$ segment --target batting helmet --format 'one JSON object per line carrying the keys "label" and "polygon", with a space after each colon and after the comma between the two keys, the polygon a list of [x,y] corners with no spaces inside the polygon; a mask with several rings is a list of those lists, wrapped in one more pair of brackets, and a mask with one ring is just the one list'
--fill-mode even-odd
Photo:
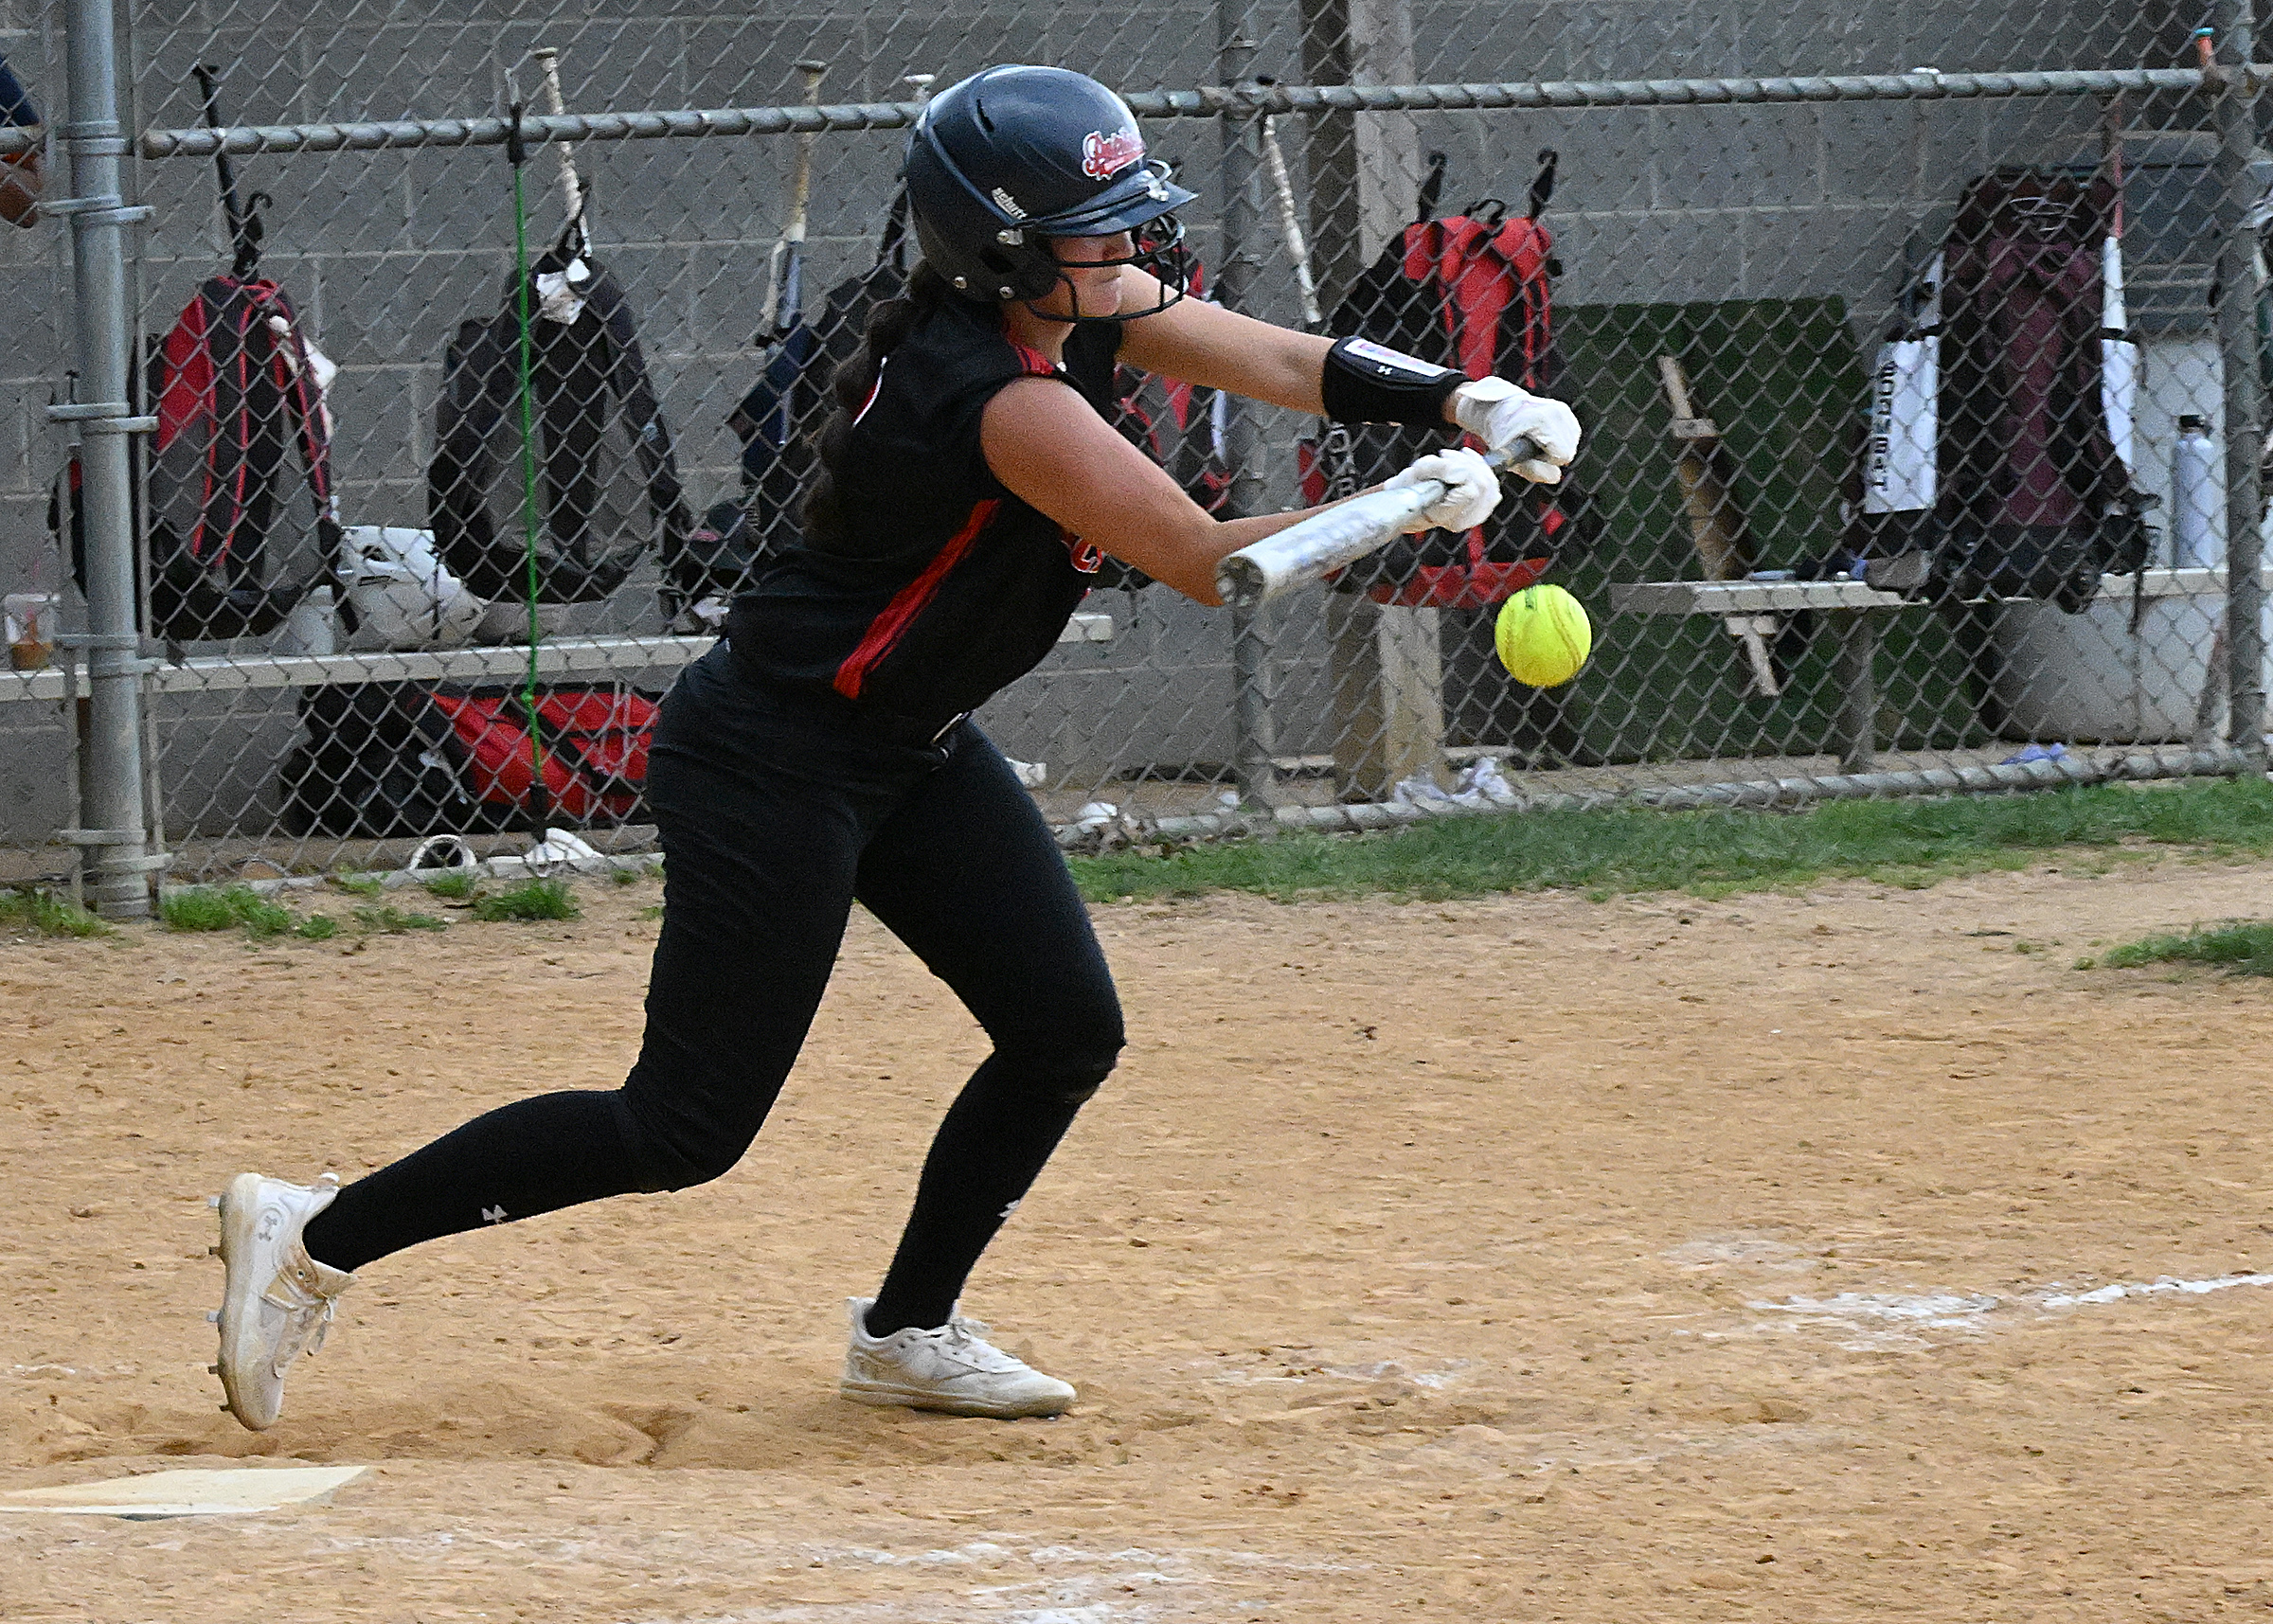
{"label": "batting helmet", "polygon": [[1169,292],[1159,308],[1182,296],[1190,279],[1181,229],[1172,211],[1196,195],[1172,182],[1167,163],[1146,159],[1135,116],[1118,95],[1081,73],[1045,66],[995,65],[932,98],[914,130],[904,169],[909,205],[924,259],[963,296],[989,303],[1043,298],[1057,285],[1061,276],[1048,239],[1133,234],[1133,252],[1124,259],[1154,275]]}

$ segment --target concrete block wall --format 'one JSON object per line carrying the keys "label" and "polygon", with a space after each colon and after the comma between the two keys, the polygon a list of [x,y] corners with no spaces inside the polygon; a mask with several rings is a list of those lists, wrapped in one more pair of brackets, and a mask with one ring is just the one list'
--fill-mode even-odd
{"label": "concrete block wall", "polygon": [[[741,12],[688,0],[279,9],[214,0],[190,9],[134,0],[126,34],[136,127],[199,123],[191,63],[222,64],[228,117],[256,123],[486,113],[537,88],[525,53],[540,43],[560,48],[567,103],[576,110],[768,104],[798,98],[797,58],[827,58],[826,99],[897,99],[911,70],[951,80],[997,59],[1060,61],[1133,90],[1212,81],[1219,17],[1214,4],[798,4]],[[2068,158],[2094,140],[2099,108],[2062,100],[1422,116],[1421,146],[1452,154],[1447,207],[1488,194],[1519,204],[1538,148],[1563,154],[1555,213],[1566,303],[1842,295],[1864,330],[1888,307],[1908,241],[1970,174],[1997,162]],[[267,259],[343,372],[334,393],[342,506],[353,523],[421,524],[438,363],[456,322],[493,307],[509,265],[511,223],[502,154],[484,150],[240,159],[239,187],[271,192]],[[1416,0],[1416,67],[1424,80],[1652,77],[2176,62],[2192,19],[2170,0],[2122,9],[2059,0],[1799,9],[1768,0]],[[601,256],[632,292],[691,500],[701,504],[734,489],[734,445],[723,419],[754,377],[769,253],[782,223],[793,141],[719,140],[587,144],[577,160],[593,186]],[[1011,752],[1061,765],[1228,758],[1228,641],[1219,619],[1154,591],[1129,604],[1116,643],[1063,650],[989,711]],[[54,580],[43,509],[62,442],[39,416],[66,352],[68,241],[49,225],[0,238],[11,305],[0,365],[0,581]],[[265,821],[258,795],[289,700],[168,711],[169,800],[211,832]],[[158,331],[227,251],[208,162],[137,162],[133,183],[158,214],[142,233],[138,280],[147,326]],[[807,299],[868,259],[903,137],[881,134],[823,138],[818,151]],[[53,719],[0,713],[0,745],[20,767],[0,801],[0,837],[35,838],[63,815],[57,776],[39,768]],[[0,0],[0,47],[56,113],[62,98],[60,9],[50,0]],[[1300,9],[1280,2],[1257,8],[1258,71],[1298,78]],[[1153,124],[1153,145],[1208,181],[1219,145],[1212,125]],[[533,239],[547,241],[561,222],[549,154],[528,169]],[[1258,245],[1266,314],[1294,316],[1292,283],[1275,238]],[[1273,497],[1291,501],[1293,419],[1265,413]],[[1280,721],[1288,751],[1321,752],[1331,719],[1310,707]],[[652,598],[630,590],[591,625],[654,630]],[[1205,204],[1191,222],[1203,256],[1215,257],[1214,220]],[[1323,658],[1300,622],[1290,623],[1289,658]],[[1281,131],[1300,186],[1305,134],[1290,119]]]}

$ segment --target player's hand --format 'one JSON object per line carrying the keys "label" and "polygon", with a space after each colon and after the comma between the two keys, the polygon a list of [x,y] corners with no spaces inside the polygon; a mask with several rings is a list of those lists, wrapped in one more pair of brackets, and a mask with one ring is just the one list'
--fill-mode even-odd
{"label": "player's hand", "polygon": [[1541,456],[1514,465],[1511,471],[1535,483],[1553,484],[1561,481],[1561,468],[1574,458],[1582,437],[1582,428],[1573,411],[1562,402],[1530,394],[1505,379],[1491,377],[1462,384],[1452,396],[1453,412],[1458,424],[1483,440],[1488,450],[1500,450],[1519,437],[1528,437],[1540,449]]}
{"label": "player's hand", "polygon": [[1440,481],[1447,488],[1443,496],[1405,527],[1405,533],[1413,534],[1439,527],[1457,532],[1475,527],[1494,511],[1502,493],[1498,475],[1478,453],[1464,447],[1423,456],[1383,484],[1385,490],[1407,488],[1424,481]]}

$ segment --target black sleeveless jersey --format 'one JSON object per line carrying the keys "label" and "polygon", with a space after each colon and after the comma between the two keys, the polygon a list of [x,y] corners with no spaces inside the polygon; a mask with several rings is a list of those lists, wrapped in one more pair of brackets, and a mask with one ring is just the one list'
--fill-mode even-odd
{"label": "black sleeveless jersey", "polygon": [[1020,376],[1056,376],[1073,384],[1089,404],[1068,396],[1065,410],[1105,409],[1120,330],[1103,323],[1075,326],[1061,366],[1009,338],[997,310],[948,296],[890,352],[856,420],[835,477],[847,535],[835,543],[808,534],[732,606],[725,629],[737,659],[762,680],[795,687],[827,689],[878,712],[921,722],[945,721],[978,705],[1035,666],[1049,651],[1099,567],[1100,554],[1009,491],[990,472],[979,440],[982,409],[996,391]]}

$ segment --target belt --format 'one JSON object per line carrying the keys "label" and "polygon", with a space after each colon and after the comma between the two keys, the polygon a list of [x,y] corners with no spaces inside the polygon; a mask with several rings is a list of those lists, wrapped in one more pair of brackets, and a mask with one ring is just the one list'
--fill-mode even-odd
{"label": "belt", "polygon": [[752,662],[730,651],[733,664],[743,679],[771,693],[792,709],[816,710],[869,737],[906,747],[934,748],[974,713],[966,708],[942,721],[893,712],[849,699],[832,689],[818,689],[785,684]]}
{"label": "belt", "polygon": [[858,705],[852,713],[860,729],[897,744],[926,748],[936,747],[973,713],[967,710],[958,713],[943,723]]}
{"label": "belt", "polygon": [[958,711],[940,723],[925,716],[906,716],[845,697],[832,688],[807,688],[799,684],[785,684],[753,661],[746,661],[727,639],[727,653],[741,678],[792,708],[819,712],[874,739],[928,751],[971,718],[971,711]]}

